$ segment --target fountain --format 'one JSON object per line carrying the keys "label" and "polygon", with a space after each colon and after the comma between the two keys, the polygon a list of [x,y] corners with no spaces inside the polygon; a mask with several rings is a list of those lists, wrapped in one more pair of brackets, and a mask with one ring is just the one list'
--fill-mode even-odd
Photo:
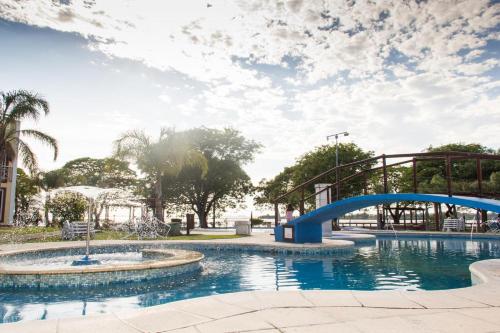
{"label": "fountain", "polygon": [[72,266],[77,266],[96,265],[100,264],[99,260],[93,259],[90,258],[90,224],[92,221],[91,217],[92,215],[92,209],[96,199],[102,195],[113,193],[117,193],[123,190],[115,189],[105,189],[97,187],[91,186],[72,186],[70,187],[66,187],[55,190],[55,192],[66,192],[77,193],[85,197],[88,201],[88,213],[87,226],[86,245],[86,249],[85,256],[78,260],[74,260],[72,263]]}
{"label": "fountain", "polygon": [[30,250],[16,250],[0,252],[0,289],[25,288],[32,288],[37,289],[62,287],[69,288],[77,288],[83,286],[99,286],[111,284],[143,281],[157,279],[172,278],[177,275],[200,272],[202,268],[200,262],[204,257],[202,253],[194,251],[167,248],[164,243],[157,243],[133,241],[120,244],[96,245],[90,246],[90,226],[92,222],[92,209],[101,196],[105,195],[119,197],[123,197],[125,192],[117,189],[104,189],[88,186],[74,186],[55,190],[55,192],[69,192],[78,193],[88,200],[88,212],[86,240],[85,248],[71,243],[66,243],[61,246],[47,246],[42,249]]}
{"label": "fountain", "polygon": [[89,260],[98,261],[100,264],[74,265],[74,261],[79,261],[85,249],[81,247],[48,247],[44,249],[7,251],[0,253],[0,290],[7,289],[27,288],[32,289],[93,287],[121,283],[134,282],[170,278],[183,274],[193,274],[201,271],[202,267],[200,262],[204,257],[202,253],[189,250],[161,248],[161,244],[147,244],[140,242],[131,242],[126,244],[100,245],[93,246],[92,256]]}

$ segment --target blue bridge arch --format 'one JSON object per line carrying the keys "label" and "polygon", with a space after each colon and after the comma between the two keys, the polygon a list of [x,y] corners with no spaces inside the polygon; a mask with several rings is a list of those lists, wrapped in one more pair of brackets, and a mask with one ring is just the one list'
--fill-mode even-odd
{"label": "blue bridge arch", "polygon": [[367,207],[383,204],[387,204],[404,201],[414,201],[450,204],[500,213],[500,201],[498,200],[473,197],[457,196],[452,196],[437,194],[399,193],[395,194],[384,194],[366,195],[340,200],[319,208],[313,211],[303,215],[289,222],[283,226],[276,227],[275,234],[276,241],[283,241],[284,232],[283,228],[292,228],[294,233],[293,240],[296,243],[320,243],[322,240],[322,229],[321,224],[349,213]]}

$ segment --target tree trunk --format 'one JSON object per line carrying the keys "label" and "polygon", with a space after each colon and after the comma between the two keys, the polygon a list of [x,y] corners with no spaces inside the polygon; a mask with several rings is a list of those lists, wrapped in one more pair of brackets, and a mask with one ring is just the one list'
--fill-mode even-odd
{"label": "tree trunk", "polygon": [[94,228],[96,229],[100,229],[99,214],[94,214],[95,216],[95,221]]}
{"label": "tree trunk", "polygon": [[215,228],[216,226],[216,213],[215,200],[213,203],[213,213],[212,228]]}
{"label": "tree trunk", "polygon": [[101,205],[98,210],[97,205],[96,206],[94,209],[94,215],[95,223],[94,227],[95,229],[99,229],[101,228],[100,223],[100,217],[103,211],[104,207],[104,205]]}
{"label": "tree trunk", "polygon": [[154,214],[156,218],[163,222],[164,220],[163,212],[162,197],[162,188],[161,175],[158,175],[154,186]]}
{"label": "tree trunk", "polygon": [[199,219],[200,227],[201,228],[208,228],[207,215],[209,215],[205,213],[205,209],[198,209],[196,212],[196,213]]}
{"label": "tree trunk", "polygon": [[[393,212],[391,208],[389,208],[389,212],[391,216],[393,219],[393,223],[396,224],[400,224],[400,220],[404,210],[400,210],[400,206],[398,203],[395,208],[395,212]],[[407,207],[405,206],[404,206],[403,209]]]}
{"label": "tree trunk", "polygon": [[44,208],[44,215],[46,226],[46,227],[50,227],[49,214],[49,210],[48,205],[50,201],[50,195],[47,191],[46,196]]}

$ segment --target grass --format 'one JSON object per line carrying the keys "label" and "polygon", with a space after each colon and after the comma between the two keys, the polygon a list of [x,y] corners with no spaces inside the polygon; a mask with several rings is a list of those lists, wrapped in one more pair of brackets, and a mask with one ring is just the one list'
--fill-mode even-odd
{"label": "grass", "polygon": [[0,228],[0,235],[27,235],[45,233],[55,232],[60,230],[59,228],[55,227],[43,227],[31,226],[29,227],[18,227]]}
{"label": "grass", "polygon": [[[62,241],[60,234],[54,236],[52,232],[59,232],[60,228],[32,227],[25,227],[23,228],[10,228],[0,229],[0,243],[19,242],[55,242]],[[202,234],[193,234],[189,235],[174,236],[164,237],[160,237],[152,240],[206,240],[227,239],[240,238],[245,236],[237,235],[224,235],[214,234],[210,235]],[[138,236],[125,237],[129,234],[120,231],[104,230],[96,233],[92,240],[120,240],[124,239],[129,240],[139,240]],[[23,236],[28,236],[29,234],[34,238],[22,239]],[[141,239],[145,241],[150,239]]]}
{"label": "grass", "polygon": [[[244,236],[239,235],[216,235],[194,234],[189,235],[173,236],[164,237],[160,237],[153,240],[204,240],[223,239],[227,239],[240,238]],[[119,239],[138,240],[137,236],[134,236],[125,238],[128,234],[124,232],[114,231],[103,231],[96,233],[94,240],[114,240]]]}

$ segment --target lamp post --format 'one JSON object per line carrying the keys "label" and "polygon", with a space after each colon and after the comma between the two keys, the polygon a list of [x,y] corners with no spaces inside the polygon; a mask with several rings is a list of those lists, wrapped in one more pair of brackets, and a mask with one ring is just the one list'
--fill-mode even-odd
{"label": "lamp post", "polygon": [[326,137],[326,138],[328,142],[331,137],[335,137],[336,156],[336,166],[337,168],[339,164],[338,155],[338,140],[339,136],[344,135],[342,136],[347,136],[350,134],[347,132],[341,132],[339,133],[333,134]]}
{"label": "lamp post", "polygon": [[337,181],[336,188],[336,197],[338,201],[340,198],[339,190],[340,185],[339,178],[339,172],[338,168],[339,164],[338,149],[338,142],[339,136],[347,136],[350,134],[347,132],[340,132],[327,136],[326,138],[328,142],[331,137],[335,137],[336,158],[336,165],[335,163],[336,171],[336,183]]}
{"label": "lamp post", "polygon": [[[330,135],[326,137],[326,138],[328,142],[331,137],[335,137],[336,161],[336,170],[335,168],[336,174],[336,200],[338,201],[340,198],[340,185],[339,174],[339,170],[338,165],[339,167],[338,146],[338,142],[339,136],[348,136],[349,134],[348,132],[344,131],[345,132],[341,132]],[[332,220],[332,229],[335,230],[340,230],[338,227],[338,219],[336,218]]]}

